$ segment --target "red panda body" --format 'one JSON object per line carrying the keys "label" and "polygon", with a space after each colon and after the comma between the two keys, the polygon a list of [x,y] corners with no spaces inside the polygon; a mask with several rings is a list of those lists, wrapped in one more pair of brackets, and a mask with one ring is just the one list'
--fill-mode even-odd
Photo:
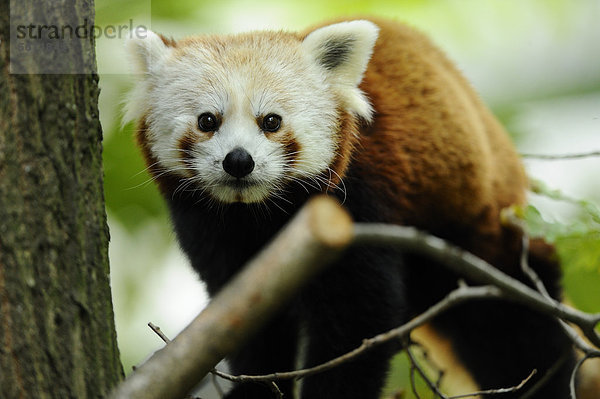
{"label": "red panda body", "polygon": [[[501,224],[500,211],[507,206],[524,203],[527,184],[523,167],[506,133],[451,62],[422,35],[399,23],[382,20],[330,24],[303,34],[260,32],[222,37],[195,37],[176,42],[151,34],[146,41],[133,42],[132,53],[145,76],[135,89],[127,116],[138,121],[138,141],[150,169],[168,203],[179,243],[213,295],[283,226],[311,195],[322,192],[340,199],[356,221],[392,223],[419,227],[473,252],[504,271],[525,281],[519,270],[521,236]],[[317,278],[266,328],[229,360],[234,373],[263,374],[317,365],[359,346],[362,340],[402,324],[456,287],[459,278],[423,256],[383,248],[351,248],[333,268]],[[532,386],[552,368],[554,374],[529,397],[536,399],[565,399],[574,355],[557,322],[516,305],[489,301],[464,305],[438,318],[432,326],[450,342],[457,357],[483,390],[517,385],[536,368]],[[303,381],[298,393],[290,381],[279,384],[285,397],[332,399],[378,399],[391,356],[401,347],[393,344],[376,348],[355,361]],[[540,243],[533,245],[529,259],[554,297],[560,297],[559,269],[544,252],[547,248]],[[226,398],[267,398],[271,391],[258,384],[240,384]],[[296,351],[301,341],[306,348],[302,357]],[[522,397],[523,391],[501,397]]]}
{"label": "red panda body", "polygon": [[[469,248],[483,255],[499,252],[498,244],[504,235],[499,216],[500,210],[515,204],[523,204],[528,185],[521,163],[507,134],[464,78],[442,52],[421,34],[403,25],[384,20],[376,20],[381,31],[361,86],[371,101],[375,112],[373,122],[361,128],[357,138],[349,134],[342,135],[343,140],[357,140],[352,146],[342,143],[341,148],[353,148],[346,154],[354,169],[364,171],[364,178],[373,182],[381,196],[378,200],[390,202],[390,206],[396,209],[392,223],[414,225],[432,231],[454,230],[461,225],[478,238],[482,249]],[[337,170],[341,177],[345,170]],[[486,250],[487,243],[494,249]]]}

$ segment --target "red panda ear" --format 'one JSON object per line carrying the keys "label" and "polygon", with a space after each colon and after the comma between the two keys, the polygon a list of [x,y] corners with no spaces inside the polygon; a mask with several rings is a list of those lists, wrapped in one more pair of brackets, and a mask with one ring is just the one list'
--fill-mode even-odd
{"label": "red panda ear", "polygon": [[128,93],[128,97],[124,104],[124,113],[122,121],[122,126],[131,121],[138,121],[149,108],[149,104],[148,93],[150,89],[150,79],[147,79],[148,75],[155,73],[160,66],[173,50],[176,42],[165,39],[151,31],[147,30],[135,30],[126,41],[126,49],[132,66],[133,72],[140,75],[139,79],[135,79],[135,83],[133,89]]}
{"label": "red panda ear", "polygon": [[303,42],[303,47],[324,70],[333,78],[343,83],[357,86],[360,82],[372,53],[378,34],[379,29],[374,23],[364,20],[357,20],[334,24],[317,29],[306,36]]}
{"label": "red panda ear", "polygon": [[317,29],[307,35],[301,45],[315,63],[325,72],[326,78],[341,97],[349,111],[370,121],[372,111],[371,107],[365,96],[358,88],[371,56],[378,36],[379,29],[374,23],[364,20],[337,23]]}
{"label": "red panda ear", "polygon": [[132,63],[135,73],[139,73],[144,74],[152,72],[153,66],[168,55],[172,49],[171,43],[150,30],[135,30],[128,39],[126,43],[126,49]]}

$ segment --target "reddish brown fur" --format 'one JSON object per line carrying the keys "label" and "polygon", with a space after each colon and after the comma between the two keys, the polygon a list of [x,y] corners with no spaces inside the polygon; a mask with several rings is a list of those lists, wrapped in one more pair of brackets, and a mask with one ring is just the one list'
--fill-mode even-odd
{"label": "reddish brown fur", "polygon": [[209,132],[201,136],[195,131],[190,129],[179,139],[178,144],[178,149],[181,150],[179,155],[182,160],[186,166],[185,173],[190,177],[194,176],[193,168],[194,150],[194,145],[202,141],[207,140],[212,137],[213,133]]}
{"label": "reddish brown fur", "polygon": [[[472,228],[469,241],[460,244],[512,275],[519,269],[520,237],[516,232],[502,225],[500,212],[503,208],[524,203],[528,182],[521,162],[507,134],[452,62],[422,34],[406,26],[387,20],[370,18],[381,30],[361,86],[371,100],[375,110],[374,122],[360,129],[360,139],[356,138],[357,120],[349,115],[342,117],[340,141],[332,168],[343,178],[351,161],[359,175],[367,176],[376,183],[378,198],[392,201],[397,213],[395,223],[420,227],[438,233],[443,232],[445,226]],[[528,259],[541,265],[542,273],[559,270],[554,248],[541,240],[531,240]],[[599,361],[581,372],[579,394],[583,398],[595,398],[598,392]],[[453,366],[462,391],[474,386],[447,344],[444,364]],[[440,347],[439,338],[430,332],[419,336],[431,348]]]}
{"label": "reddish brown fur", "polygon": [[177,42],[175,39],[171,38],[169,38],[161,34],[159,34],[160,39],[161,39],[166,46],[173,47],[177,47]]}
{"label": "reddish brown fur", "polygon": [[[265,136],[270,140],[275,142],[279,142],[285,150],[285,156],[289,166],[292,167],[299,157],[302,148],[299,142],[297,141],[293,132],[284,126],[284,127],[276,132],[265,132]],[[261,121],[259,120],[257,125],[261,125]]]}
{"label": "reddish brown fur", "polygon": [[286,159],[289,165],[293,167],[294,164],[298,158],[299,154],[301,150],[301,147],[297,140],[295,140],[293,135],[289,135],[282,141],[283,147],[284,145],[286,155]]}
{"label": "reddish brown fur", "polygon": [[339,132],[336,138],[338,142],[338,146],[335,157],[331,165],[330,168],[338,174],[332,174],[330,189],[339,185],[351,161],[352,155],[355,151],[360,139],[358,121],[351,115],[349,113],[340,111],[340,117]]}
{"label": "reddish brown fur", "polygon": [[502,208],[515,204],[523,204],[528,183],[521,163],[507,134],[450,61],[423,35],[408,27],[384,19],[373,19],[381,31],[361,86],[371,100],[375,110],[374,122],[360,130],[360,138],[355,140],[354,130],[358,122],[352,118],[343,118],[341,140],[333,169],[342,177],[351,159],[355,169],[361,171],[376,183],[380,196],[394,202],[394,208],[398,210],[396,223],[414,225],[436,232],[447,226],[463,226],[478,229],[474,234],[482,244],[472,250],[491,261],[495,261],[498,244],[508,240],[514,242],[511,234],[506,235],[501,225],[499,215]]}

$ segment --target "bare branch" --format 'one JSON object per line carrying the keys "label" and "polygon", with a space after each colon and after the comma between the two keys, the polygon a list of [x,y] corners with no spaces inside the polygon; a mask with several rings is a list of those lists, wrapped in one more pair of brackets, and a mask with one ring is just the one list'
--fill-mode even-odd
{"label": "bare branch", "polygon": [[415,370],[419,370],[415,367],[415,363],[411,363],[409,370],[409,375],[411,390],[416,399],[421,399],[420,395],[416,386]]}
{"label": "bare branch", "polygon": [[590,353],[586,354],[579,360],[575,366],[572,375],[571,373],[570,386],[570,393],[571,399],[576,399],[576,378],[579,371],[584,362],[592,358],[600,358],[600,352],[596,352],[594,353]]}
{"label": "bare branch", "polygon": [[283,398],[283,394],[281,390],[280,390],[278,386],[274,381],[270,381],[268,384],[272,391],[277,397],[278,399],[282,399]]}
{"label": "bare branch", "polygon": [[[159,326],[157,326],[151,322],[147,324],[151,329],[155,333],[162,339],[165,344],[169,344],[172,340],[164,334]],[[217,374],[216,376],[215,370],[211,371],[212,382],[220,399],[224,397],[224,393],[217,379]]]}
{"label": "bare branch", "polygon": [[[525,386],[533,377],[537,372],[536,368],[523,380],[517,385],[512,387],[483,390],[466,394],[462,394],[453,396],[449,396],[443,393],[439,388],[439,384],[434,382],[428,377],[426,372],[420,365],[418,361],[412,352],[411,348],[412,344],[408,344],[405,349],[411,366],[411,371],[416,370],[432,392],[438,397],[442,399],[456,399],[465,398],[483,395],[492,395],[517,392],[523,389]],[[411,374],[411,386],[417,397],[416,387],[414,383],[413,377]]]}
{"label": "bare branch", "polygon": [[[439,388],[443,379],[446,371],[439,366],[430,358],[428,350],[422,345],[417,341],[413,341],[411,336],[410,347],[418,347],[422,353],[420,355],[427,364],[429,369],[434,370],[437,376],[434,382],[435,386]],[[458,282],[461,284],[461,281]]]}
{"label": "bare branch", "polygon": [[[525,223],[509,210],[503,213],[505,218],[514,228],[519,229],[522,233],[523,240],[522,242],[521,267],[526,276],[531,280],[538,291],[545,297],[550,300],[552,299],[543,283],[535,271],[530,267],[528,262],[529,242],[527,227]],[[594,348],[587,343],[574,328],[562,320],[558,319],[562,328],[577,348],[583,352],[584,356],[573,369],[571,375],[570,391],[571,399],[577,399],[574,383],[581,365],[588,359],[592,357],[600,357],[600,351]],[[551,369],[547,371],[542,380],[538,381],[538,386],[541,386],[544,381],[552,376],[565,360],[565,355]]]}
{"label": "bare branch", "polygon": [[411,380],[411,387],[413,392],[417,398],[419,397],[416,386],[414,378],[414,371],[416,370],[432,392],[439,397],[443,399],[448,399],[448,396],[441,392],[439,388],[438,384],[434,383],[427,375],[413,354],[409,343],[405,349],[410,364]]}
{"label": "bare branch", "polygon": [[252,381],[256,382],[261,381],[263,382],[284,379],[298,379],[323,372],[329,370],[357,357],[373,347],[387,342],[405,337],[414,329],[430,321],[435,317],[448,309],[461,303],[476,299],[499,298],[505,298],[500,290],[492,286],[473,287],[461,286],[451,292],[442,300],[424,312],[407,323],[401,326],[378,335],[369,339],[365,339],[359,347],[347,353],[322,364],[309,368],[295,371],[285,372],[280,372],[264,375],[232,375],[218,371],[214,371],[218,376],[234,382]]}
{"label": "bare branch", "polygon": [[[155,325],[151,321],[147,324],[154,333],[155,333],[162,339],[165,344],[169,344],[171,341],[162,331],[160,327]],[[219,398],[223,398],[224,394],[214,374],[212,374],[212,382],[219,397]],[[193,395],[189,395],[184,398],[189,399],[199,399],[192,396]]]}
{"label": "bare branch", "polygon": [[[334,259],[352,240],[352,221],[346,212],[334,201],[327,197],[317,197],[309,202],[279,234],[276,239],[242,270],[233,279],[192,322],[189,326],[168,345],[156,353],[133,373],[112,393],[111,398],[135,399],[176,398],[184,396],[226,355],[233,352],[242,345],[249,336],[260,329],[272,314],[290,299],[302,285]],[[280,272],[285,267],[285,273]]]}
{"label": "bare branch", "polygon": [[[233,352],[242,345],[249,335],[258,330],[275,310],[295,294],[303,283],[317,272],[351,242],[355,244],[391,245],[427,256],[441,263],[462,276],[487,285],[482,287],[470,287],[463,283],[440,302],[404,325],[364,341],[360,347],[333,360],[309,369],[258,376],[233,376],[214,370],[215,375],[234,381],[258,381],[267,383],[275,390],[274,381],[280,379],[303,378],[335,367],[382,343],[407,337],[413,329],[427,322],[449,308],[465,301],[488,298],[500,298],[517,301],[539,311],[578,324],[593,344],[600,347],[600,336],[593,330],[600,319],[600,315],[591,315],[575,310],[541,294],[503,273],[479,258],[438,238],[409,227],[375,224],[352,224],[347,214],[329,200],[321,197],[310,202],[278,236],[273,243],[245,267],[212,301],[209,305],[185,330],[162,350],[156,353],[118,388],[111,398],[173,398],[183,396],[227,354]],[[589,352],[586,357],[596,357],[597,352]],[[160,335],[160,328],[150,325]],[[280,272],[285,265],[285,273]]]}
{"label": "bare branch", "polygon": [[455,399],[464,398],[483,395],[492,395],[517,392],[525,387],[525,386],[537,372],[535,368],[526,378],[517,385],[512,387],[495,389],[485,390],[479,391],[468,394],[456,395],[447,398],[449,399]]}
{"label": "bare branch", "polygon": [[539,160],[546,160],[550,161],[555,160],[573,160],[594,157],[600,157],[600,151],[594,151],[585,153],[563,154],[537,154],[523,153],[519,155],[523,158]]}
{"label": "bare branch", "polygon": [[[522,247],[520,259],[520,265],[523,272],[529,278],[536,288],[547,300],[552,301],[554,300],[549,293],[538,275],[530,266],[528,261],[529,249],[529,236],[526,224],[514,214],[511,208],[508,208],[503,214],[503,218],[514,228],[518,229],[522,235]],[[564,321],[559,319],[562,328],[567,335],[575,345],[579,349],[585,354],[597,352],[597,350],[586,343],[580,336],[576,330]]]}
{"label": "bare branch", "polygon": [[148,325],[163,341],[166,344],[170,343],[172,341],[161,331],[160,327],[157,326],[151,322],[149,322]]}
{"label": "bare branch", "polygon": [[578,325],[591,343],[600,348],[600,335],[594,330],[600,319],[600,315],[592,315],[576,310],[553,299],[549,299],[517,280],[503,273],[478,257],[439,238],[432,236],[413,228],[393,225],[357,223],[355,227],[355,243],[377,245],[388,244],[402,249],[420,253],[440,262],[458,274],[469,278],[482,284],[491,284],[501,289],[510,300],[516,301],[548,315],[555,316]]}
{"label": "bare branch", "polygon": [[529,399],[535,395],[547,382],[551,380],[564,364],[567,360],[570,354],[571,347],[569,351],[564,353],[550,368],[546,370],[542,376],[538,379],[534,385],[523,394],[520,399]]}

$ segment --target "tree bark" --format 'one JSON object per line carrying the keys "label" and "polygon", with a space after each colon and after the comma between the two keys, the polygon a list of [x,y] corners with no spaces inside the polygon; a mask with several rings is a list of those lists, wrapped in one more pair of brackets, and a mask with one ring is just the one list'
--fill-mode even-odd
{"label": "tree bark", "polygon": [[96,74],[93,36],[81,41],[78,48],[65,54],[60,60],[51,52],[38,54],[42,64],[75,65],[89,73],[77,75],[11,74],[9,36],[10,12],[26,21],[41,15],[56,21],[93,19],[93,1],[21,1],[10,4],[8,0],[0,0],[0,398],[104,398],[123,375],[116,338],[109,280],[108,249],[109,236],[104,205],[102,174],[102,134],[98,114],[98,78]]}

